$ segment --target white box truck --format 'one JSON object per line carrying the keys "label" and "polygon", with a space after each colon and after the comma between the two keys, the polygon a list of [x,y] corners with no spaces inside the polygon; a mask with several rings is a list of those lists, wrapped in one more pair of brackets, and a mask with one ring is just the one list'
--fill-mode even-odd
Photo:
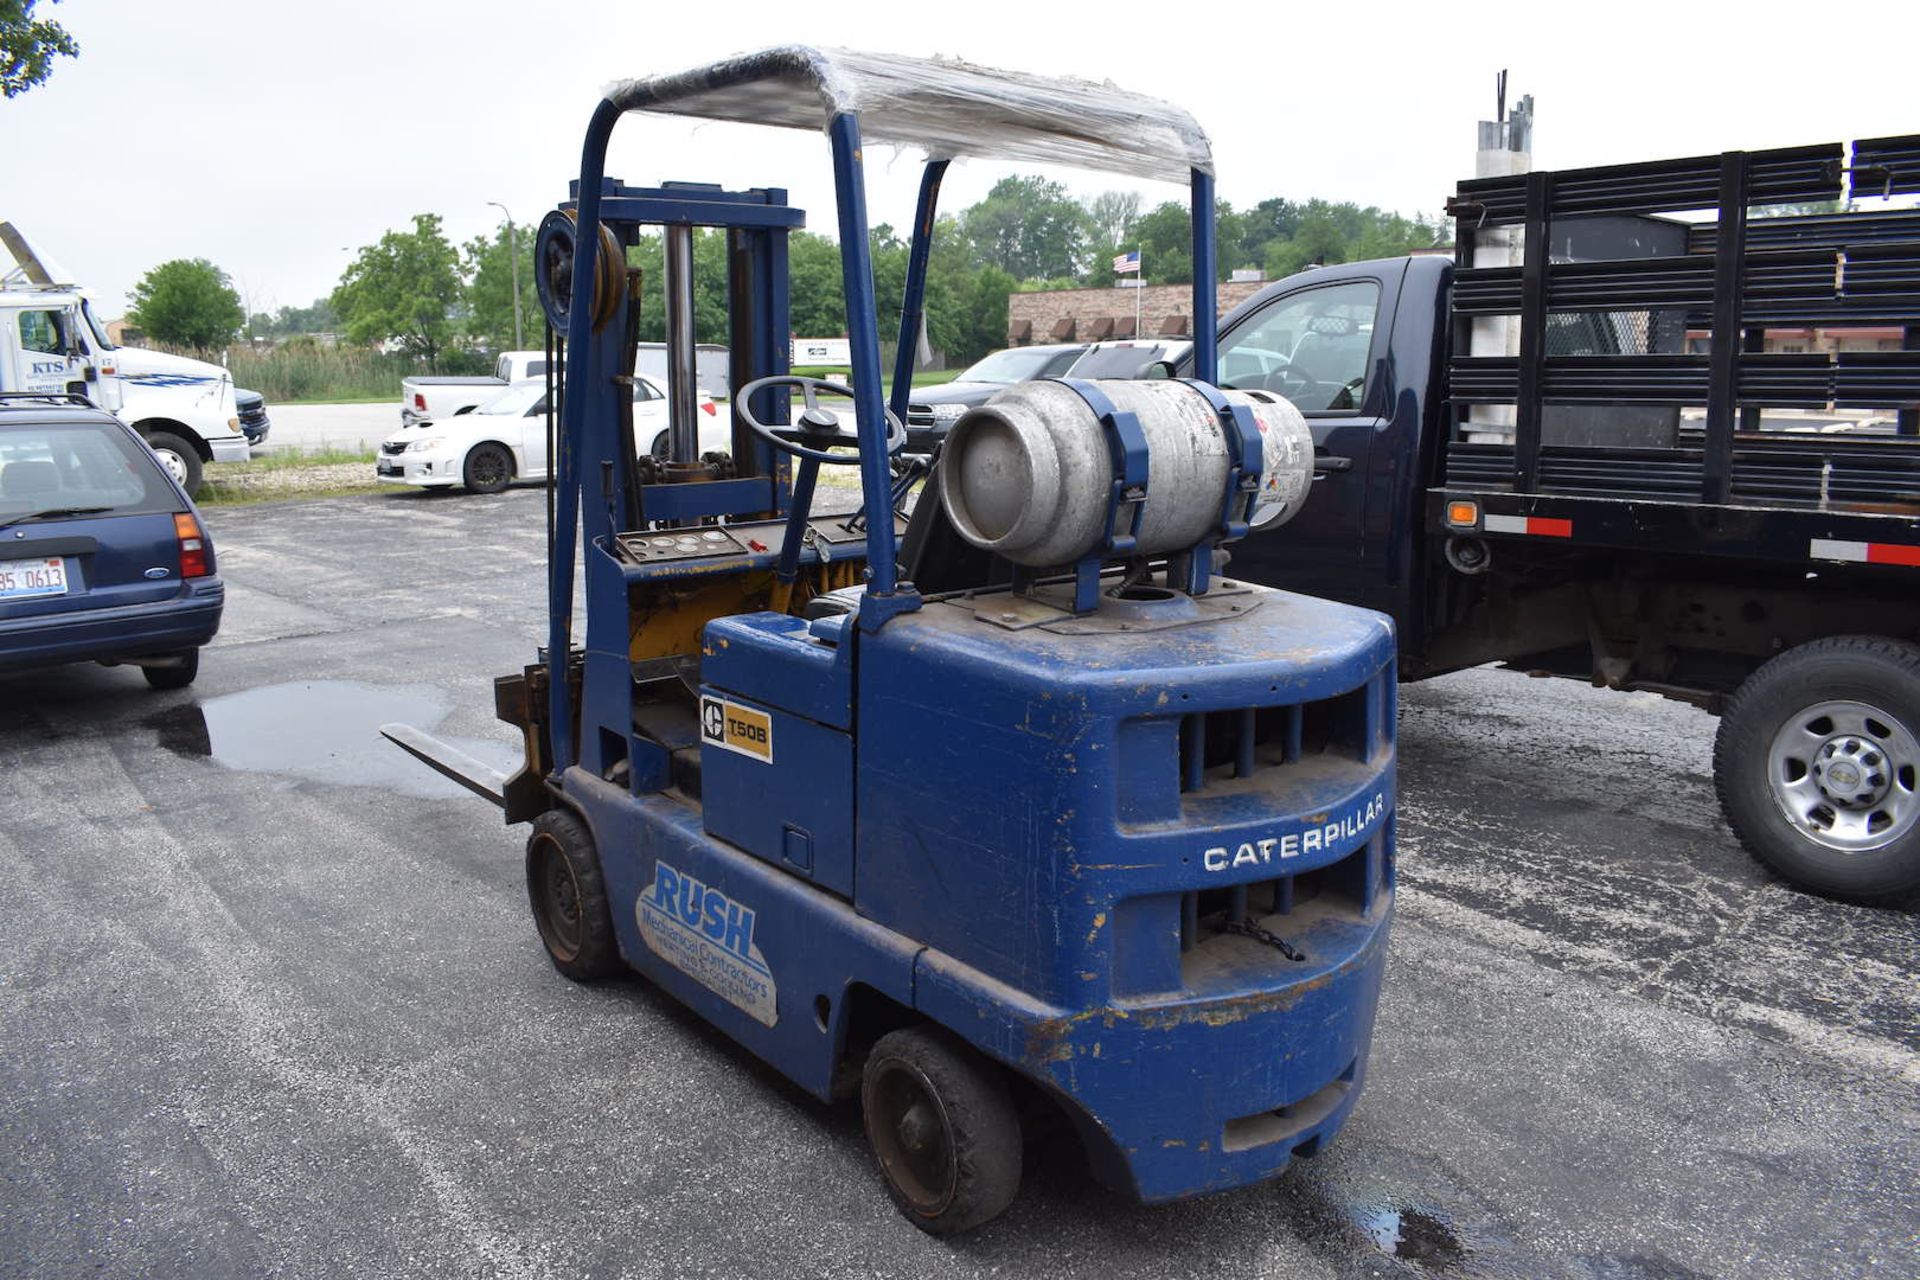
{"label": "white box truck", "polygon": [[31,248],[10,223],[0,222],[0,240],[18,265],[0,277],[0,393],[68,392],[82,395],[132,426],[191,495],[198,491],[205,462],[247,461],[250,445],[241,429],[232,378],[222,366],[160,352],[114,345],[80,287]]}

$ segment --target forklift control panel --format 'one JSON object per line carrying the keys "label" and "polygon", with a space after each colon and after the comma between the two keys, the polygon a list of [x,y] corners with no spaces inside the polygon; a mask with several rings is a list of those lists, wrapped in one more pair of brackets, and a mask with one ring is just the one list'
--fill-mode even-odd
{"label": "forklift control panel", "polygon": [[[784,543],[786,520],[766,520],[694,527],[635,531],[614,535],[617,558],[634,566],[742,555],[756,561],[777,559]],[[852,513],[813,517],[807,523],[804,543],[821,561],[865,556],[866,522],[853,523]],[[896,537],[904,533],[905,519],[895,515]]]}

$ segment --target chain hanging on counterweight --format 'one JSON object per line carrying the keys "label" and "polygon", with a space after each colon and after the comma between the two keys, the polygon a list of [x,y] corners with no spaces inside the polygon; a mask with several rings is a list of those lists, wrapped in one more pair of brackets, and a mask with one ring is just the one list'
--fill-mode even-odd
{"label": "chain hanging on counterweight", "polygon": [[1307,958],[1278,935],[1251,920],[1236,921],[1226,920],[1218,926],[1218,932],[1243,936],[1276,948],[1291,961],[1304,962]]}

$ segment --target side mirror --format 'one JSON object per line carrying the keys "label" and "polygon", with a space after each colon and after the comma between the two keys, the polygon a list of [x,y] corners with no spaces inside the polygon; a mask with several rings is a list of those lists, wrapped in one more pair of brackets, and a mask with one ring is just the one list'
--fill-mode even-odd
{"label": "side mirror", "polygon": [[1154,361],[1147,365],[1142,375],[1145,380],[1165,380],[1175,378],[1177,369],[1172,361],[1162,359]]}

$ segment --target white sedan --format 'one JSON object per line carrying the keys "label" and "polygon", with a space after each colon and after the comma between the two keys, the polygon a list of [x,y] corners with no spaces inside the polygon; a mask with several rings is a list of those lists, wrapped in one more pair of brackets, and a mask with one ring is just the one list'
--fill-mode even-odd
{"label": "white sedan", "polygon": [[[545,378],[518,381],[474,409],[442,420],[405,426],[382,442],[375,469],[379,482],[427,488],[462,486],[474,493],[497,493],[516,480],[545,480],[548,474]],[[659,383],[645,377],[635,377],[634,429],[636,441],[656,456],[665,456],[668,416],[666,393]],[[731,449],[731,419],[704,393],[699,393],[699,443],[702,453]]]}

